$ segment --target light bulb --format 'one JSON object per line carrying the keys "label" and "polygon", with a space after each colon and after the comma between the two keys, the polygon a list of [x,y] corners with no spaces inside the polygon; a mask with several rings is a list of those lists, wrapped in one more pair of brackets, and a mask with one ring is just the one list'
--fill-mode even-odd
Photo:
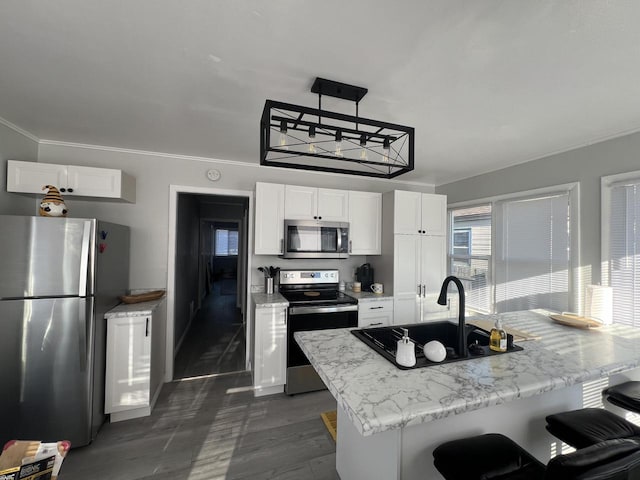
{"label": "light bulb", "polygon": [[284,149],[288,149],[287,142],[287,122],[283,120],[281,122],[279,140],[279,144],[280,148]]}
{"label": "light bulb", "polygon": [[360,144],[362,148],[360,154],[360,160],[368,160],[366,145],[366,135],[363,134],[360,139]]}
{"label": "light bulb", "polygon": [[342,148],[342,135],[341,130],[337,130],[336,132],[335,139],[335,156],[342,157],[343,157]]}
{"label": "light bulb", "polygon": [[390,159],[389,160],[390,146],[390,142],[389,137],[385,137],[384,142],[383,140],[383,145],[382,162],[385,163],[389,163]]}
{"label": "light bulb", "polygon": [[316,135],[316,130],[315,126],[310,126],[309,129],[309,134],[308,132],[309,139],[308,152],[313,154],[317,153],[317,149],[314,143],[314,142]]}

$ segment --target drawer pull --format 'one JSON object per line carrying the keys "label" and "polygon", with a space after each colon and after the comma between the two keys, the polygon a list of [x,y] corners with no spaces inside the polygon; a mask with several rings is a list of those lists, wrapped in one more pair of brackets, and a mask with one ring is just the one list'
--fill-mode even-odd
{"label": "drawer pull", "polygon": [[378,323],[372,323],[368,325],[370,326],[374,326],[383,325],[383,323],[381,322],[376,322]]}
{"label": "drawer pull", "polygon": [[385,307],[381,306],[377,306],[375,307],[369,307],[370,310],[377,309],[381,309]]}

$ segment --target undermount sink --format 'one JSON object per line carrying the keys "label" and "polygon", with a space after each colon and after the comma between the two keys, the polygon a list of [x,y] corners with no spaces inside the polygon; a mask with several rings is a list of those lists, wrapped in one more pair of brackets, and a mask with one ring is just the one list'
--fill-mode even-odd
{"label": "undermount sink", "polygon": [[[466,325],[466,344],[469,354],[465,357],[461,357],[458,351],[458,325],[447,321],[427,323],[400,325],[352,330],[351,333],[399,368],[404,369],[412,369],[480,358],[487,356],[498,355],[524,350],[519,346],[513,344],[513,335],[507,334],[507,352],[490,351],[489,344],[490,333],[483,329],[470,325]],[[412,367],[406,367],[399,365],[394,361],[397,347],[397,342],[402,336],[402,329],[408,329],[410,340],[416,345],[415,349],[416,357],[416,365]],[[441,362],[433,362],[426,359],[422,347],[431,340],[436,340],[442,343],[447,351],[446,358]]]}

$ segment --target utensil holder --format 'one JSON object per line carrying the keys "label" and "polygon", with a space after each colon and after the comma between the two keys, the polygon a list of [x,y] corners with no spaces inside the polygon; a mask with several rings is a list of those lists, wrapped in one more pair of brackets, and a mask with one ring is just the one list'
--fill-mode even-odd
{"label": "utensil holder", "polygon": [[266,277],[268,278],[265,278],[265,293],[268,294],[273,294],[274,292],[274,278],[270,277]]}

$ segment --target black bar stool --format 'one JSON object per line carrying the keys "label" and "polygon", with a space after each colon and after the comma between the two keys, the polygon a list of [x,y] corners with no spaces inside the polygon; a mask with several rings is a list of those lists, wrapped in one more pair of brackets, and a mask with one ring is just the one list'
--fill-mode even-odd
{"label": "black bar stool", "polygon": [[603,441],[619,438],[636,438],[640,440],[640,427],[613,413],[600,408],[585,408],[546,416],[546,428],[551,434],[565,443],[577,449],[584,448]]}
{"label": "black bar stool", "polygon": [[640,477],[640,442],[632,439],[616,439],[602,442],[566,455],[560,455],[550,460],[546,467],[509,438],[499,434],[486,434],[447,442],[437,447],[433,452],[435,468],[448,480],[609,480],[634,480]]}
{"label": "black bar stool", "polygon": [[612,404],[636,413],[640,413],[640,381],[628,381],[621,384],[610,387],[606,389],[602,392],[606,400]]}
{"label": "black bar stool", "polygon": [[[640,438],[640,428],[627,420],[606,410],[594,408],[586,408],[547,416],[547,430],[556,437],[575,448],[583,448],[598,442],[615,438]],[[606,401],[614,405],[636,413],[640,413],[640,381],[629,381],[605,389],[602,393]]]}

